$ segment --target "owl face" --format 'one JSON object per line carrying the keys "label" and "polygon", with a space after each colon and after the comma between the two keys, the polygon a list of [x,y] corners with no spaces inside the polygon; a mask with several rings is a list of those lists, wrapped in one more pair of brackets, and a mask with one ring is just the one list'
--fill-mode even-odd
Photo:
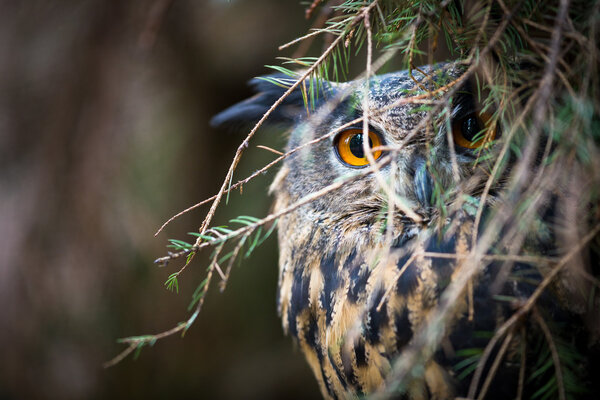
{"label": "owl face", "polygon": [[[286,160],[284,189],[293,201],[324,188],[340,180],[348,180],[342,187],[304,206],[303,215],[313,221],[322,220],[325,215],[338,217],[326,219],[328,224],[338,224],[340,230],[363,228],[375,231],[382,226],[389,200],[389,192],[393,191],[397,197],[395,201],[400,201],[428,224],[438,215],[432,197],[435,190],[444,191],[473,176],[473,165],[480,150],[485,123],[478,110],[473,96],[466,87],[455,94],[451,109],[433,114],[430,106],[419,102],[405,102],[407,98],[433,90],[460,75],[460,69],[451,65],[437,65],[423,68],[411,78],[407,70],[374,77],[369,82],[368,99],[364,99],[364,88],[351,83],[341,84],[328,84],[326,88],[329,103],[296,126],[291,134],[287,150],[301,148]],[[352,176],[362,172],[370,166],[363,147],[363,123],[347,124],[365,115],[365,107],[368,107],[368,143],[374,159],[387,162],[379,168],[378,176],[369,174],[353,180]],[[413,224],[402,213],[398,213],[399,227],[407,229]],[[388,191],[383,190],[382,185],[388,185]]]}

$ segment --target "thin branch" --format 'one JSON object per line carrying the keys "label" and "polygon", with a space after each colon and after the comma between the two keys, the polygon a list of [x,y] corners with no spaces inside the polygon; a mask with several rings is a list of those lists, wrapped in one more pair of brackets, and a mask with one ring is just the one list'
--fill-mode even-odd
{"label": "thin branch", "polygon": [[[333,183],[318,191],[312,193],[303,197],[296,202],[284,209],[276,213],[271,214],[264,218],[252,224],[245,226],[225,235],[221,238],[219,238],[219,242],[225,242],[235,237],[251,232],[257,228],[273,221],[280,217],[293,211],[304,205],[313,201],[333,191],[337,190],[345,184],[366,176],[374,172],[374,169],[372,165],[351,176]],[[191,249],[188,249],[159,258],[154,263],[161,264],[166,263],[173,259],[179,258],[192,252],[196,252],[203,248],[213,244],[213,242],[203,242],[193,245]],[[379,167],[389,164],[390,160],[389,155],[378,160]]]}
{"label": "thin branch", "polygon": [[[541,264],[554,263],[559,260],[555,257],[534,256],[524,255],[502,255],[483,255],[481,260],[488,261],[508,261],[521,262],[533,264]],[[444,253],[430,252],[419,253],[425,257],[448,259],[467,259],[472,256],[468,254]]]}
{"label": "thin branch", "polygon": [[566,400],[565,390],[562,372],[560,359],[557,348],[551,333],[546,323],[540,314],[535,306],[532,309],[532,315],[534,319],[540,327],[544,335],[552,356],[555,371],[556,381],[557,381],[559,400]]}
{"label": "thin branch", "polygon": [[112,359],[104,363],[103,364],[103,368],[109,368],[114,366],[119,363],[124,359],[136,349],[138,345],[137,343],[130,343],[128,347],[127,348]]}
{"label": "thin branch", "polygon": [[510,343],[511,343],[513,337],[514,329],[510,330],[497,354],[493,363],[487,375],[482,388],[479,395],[478,400],[483,400],[485,397],[498,368]]}
{"label": "thin branch", "polygon": [[521,343],[520,354],[521,352],[520,362],[519,377],[517,391],[516,400],[521,400],[522,398],[524,388],[527,354],[526,327],[522,326],[520,332],[520,337]]}
{"label": "thin branch", "polygon": [[[419,254],[416,252],[414,252],[399,270],[393,278],[393,282],[397,282],[411,263],[416,259]],[[388,286],[388,288],[382,297],[377,307],[377,311],[380,312],[383,305],[385,301],[396,287],[396,283]]]}
{"label": "thin branch", "polygon": [[[316,29],[309,33],[301,37],[295,39],[278,47],[279,51],[283,50],[291,46],[296,43],[323,33],[332,33],[332,27],[327,28],[317,29]],[[332,26],[343,26],[343,21]]]}
{"label": "thin branch", "polygon": [[262,145],[258,145],[255,147],[260,148],[269,151],[275,154],[280,155],[280,156],[284,154],[284,153],[281,152],[266,146]]}
{"label": "thin branch", "polygon": [[426,87],[414,78],[412,71],[414,67],[413,59],[414,57],[414,52],[416,37],[417,32],[418,28],[422,21],[422,11],[421,6],[417,15],[416,20],[412,27],[411,38],[407,46],[409,51],[408,72],[409,76],[418,87],[422,90],[426,92],[428,91]]}
{"label": "thin branch", "polygon": [[220,283],[220,291],[223,292],[226,288],[233,264],[235,261],[239,252],[243,246],[248,236],[243,236],[239,241],[234,249],[232,254],[229,260],[226,270],[225,275]]}
{"label": "thin branch", "polygon": [[[235,184],[231,185],[224,193],[228,193],[249,182],[256,177],[262,174],[275,165],[286,158],[300,150],[311,145],[315,144],[327,139],[343,130],[352,126],[362,121],[363,117],[359,117],[341,126],[322,136],[297,147],[285,153],[244,179],[239,181]],[[218,195],[214,195],[178,213],[167,220],[158,230],[154,235],[155,237],[172,221],[188,212],[193,210],[216,199]]]}
{"label": "thin branch", "polygon": [[473,377],[469,390],[468,398],[474,398],[476,388],[478,385],[483,369],[488,357],[499,338],[503,336],[513,325],[525,315],[530,312],[545,289],[555,278],[573,256],[580,252],[582,248],[600,232],[600,223],[586,235],[582,239],[578,245],[571,249],[550,272],[537,287],[535,291],[521,307],[498,329],[486,347]]}
{"label": "thin branch", "polygon": [[382,175],[373,156],[372,149],[369,148],[369,116],[370,112],[369,99],[369,85],[372,74],[372,34],[371,30],[369,9],[365,9],[363,16],[364,23],[367,34],[367,58],[365,83],[363,87],[363,104],[362,108],[363,116],[363,128],[362,143],[363,151],[368,161],[375,169],[374,176],[380,186],[386,193],[389,198],[395,197],[397,203],[397,207],[407,216],[417,223],[422,222],[423,218],[414,212],[402,199],[397,197],[385,180]]}
{"label": "thin branch", "polygon": [[451,112],[447,106],[444,110],[444,114],[446,117],[446,140],[447,138],[452,170],[452,175],[455,185],[459,185],[459,179],[460,179],[455,147],[454,144],[454,140],[452,132]]}
{"label": "thin branch", "polygon": [[119,342],[124,343],[129,343],[129,347],[128,347],[111,360],[105,363],[103,367],[108,368],[117,364],[130,354],[130,353],[141,345],[148,343],[152,343],[182,331],[185,333],[198,316],[200,312],[210,285],[217,260],[220,251],[216,251],[207,272],[206,281],[202,290],[203,291],[199,299],[194,312],[187,320],[168,330],[152,335],[146,335],[120,339]]}

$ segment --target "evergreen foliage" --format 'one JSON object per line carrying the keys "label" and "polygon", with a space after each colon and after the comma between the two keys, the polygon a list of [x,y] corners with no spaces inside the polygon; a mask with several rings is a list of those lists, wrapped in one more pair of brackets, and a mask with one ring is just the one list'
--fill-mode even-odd
{"label": "evergreen foliage", "polygon": [[[281,65],[266,66],[293,79],[261,78],[290,91],[300,86],[308,113],[314,109],[323,80],[343,82],[355,78],[352,71],[361,70],[359,78],[393,69],[408,69],[413,74],[425,74],[418,66],[443,61],[457,62],[464,66],[464,74],[457,80],[437,83],[435,91],[422,90],[410,95],[431,100],[421,106],[429,111],[435,124],[450,124],[449,104],[461,83],[469,81],[490,121],[480,134],[485,142],[473,167],[483,169],[489,177],[480,197],[485,199],[493,186],[501,187],[510,215],[494,214],[508,242],[514,243],[516,258],[527,245],[528,236],[557,229],[541,218],[549,198],[561,193],[556,202],[572,220],[555,221],[562,230],[575,233],[561,258],[554,259],[553,272],[543,270],[542,290],[549,286],[563,268],[573,266],[568,262],[573,250],[594,246],[591,252],[598,251],[600,164],[600,61],[599,57],[600,1],[466,0],[390,0],[356,1],[316,0],[307,5],[307,16],[315,19],[315,25],[308,34],[282,47],[300,44],[299,54],[281,59]],[[490,339],[488,347],[462,350],[455,370],[459,379],[472,380],[469,397],[483,396],[482,384],[492,372],[490,351],[498,358],[514,337],[527,335],[529,329],[545,332],[531,342],[536,359],[523,365],[522,393],[531,393],[534,399],[571,398],[581,394],[582,354],[578,354],[574,343],[552,335],[556,327],[535,308],[540,294],[533,294],[498,332],[481,333]],[[220,192],[211,199],[212,207],[198,233],[190,233],[195,239],[194,243],[171,239],[169,247],[175,251],[157,260],[161,266],[185,256],[184,266],[168,278],[164,285],[171,291],[179,292],[178,277],[203,247],[213,247],[206,272],[193,294],[189,308],[190,318],[164,333],[121,339],[130,346],[110,364],[164,337],[178,332],[185,333],[198,315],[214,273],[219,275],[224,289],[234,261],[247,257],[271,235],[278,215],[261,218],[241,216],[230,221],[231,226],[208,227],[222,197],[286,157],[286,153],[260,171],[234,185],[232,178],[240,156],[271,109],[251,132],[238,150]],[[449,191],[436,186],[432,202],[442,215],[450,215],[447,199],[456,198],[456,206],[481,221],[484,200],[461,194],[461,184]],[[415,367],[406,358],[394,365],[390,387],[400,385],[404,369]],[[323,50],[315,57],[302,52],[317,47],[314,38],[323,37]],[[425,335],[422,347],[436,346],[435,339]],[[587,303],[590,311],[599,306],[594,293]],[[502,134],[494,140],[489,133],[500,126]],[[598,286],[598,280],[590,275],[587,280]],[[486,247],[478,249],[483,255],[492,249]],[[307,202],[317,198],[316,194],[303,200]],[[533,269],[537,260],[530,260]],[[318,13],[325,18],[313,17]]]}

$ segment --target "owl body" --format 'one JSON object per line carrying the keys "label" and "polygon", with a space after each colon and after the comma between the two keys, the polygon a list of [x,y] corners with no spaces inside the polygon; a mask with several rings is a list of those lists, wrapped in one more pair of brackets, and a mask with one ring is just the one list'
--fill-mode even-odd
{"label": "owl body", "polygon": [[[290,209],[278,219],[279,261],[278,307],[284,330],[297,341],[316,377],[325,398],[357,398],[386,388],[396,360],[411,346],[443,302],[443,292],[461,274],[475,237],[475,212],[461,206],[463,197],[479,198],[487,177],[483,162],[476,164],[481,146],[468,148],[481,139],[464,136],[452,138],[452,130],[482,129],[477,102],[467,83],[456,91],[444,112],[424,108],[422,103],[405,100],[436,89],[459,77],[463,70],[454,63],[420,67],[418,77],[404,71],[374,77],[367,82],[337,84],[325,81],[319,89],[317,110],[307,112],[300,93],[294,92],[273,116],[273,121],[293,126],[288,143],[289,154],[269,190],[275,197],[274,212]],[[456,298],[438,329],[440,347],[420,354],[417,366],[394,392],[403,399],[448,399],[465,394],[468,383],[454,368],[466,350],[485,347],[492,332],[510,316],[515,306],[505,298],[528,299],[544,274],[527,264],[513,263],[511,271],[520,277],[507,276],[498,284],[498,276],[505,263],[492,261],[482,268]],[[217,115],[212,124],[223,126],[256,120],[283,91],[268,82],[252,81],[259,94]],[[520,360],[516,351],[508,351],[488,398],[508,398],[516,394]],[[539,254],[549,247],[553,236],[534,233],[525,234],[526,251]],[[382,162],[377,171],[364,173],[369,163],[358,165],[356,159],[366,159],[365,149]],[[489,248],[501,253],[509,251],[510,245],[499,238]],[[337,187],[295,208],[299,201],[337,183]],[[498,200],[495,188],[489,192],[482,209],[486,210]],[[551,315],[560,316],[561,302],[552,298]],[[366,114],[369,123],[347,124]],[[355,138],[369,130],[370,151],[365,137]],[[478,229],[486,225],[486,211]],[[458,146],[467,139],[467,146]]]}
{"label": "owl body", "polygon": [[[441,267],[421,257],[406,265],[412,253],[420,246],[422,250],[434,230],[427,227],[438,225],[436,209],[430,204],[433,182],[425,167],[431,151],[425,144],[437,147],[441,159],[449,160],[445,139],[430,129],[429,138],[422,134],[409,136],[425,115],[416,103],[380,110],[420,89],[405,71],[373,78],[366,102],[359,88],[351,100],[341,103],[320,122],[318,114],[292,131],[288,150],[297,148],[364,114],[364,106],[368,107],[370,129],[378,131],[389,146],[403,146],[390,165],[382,167],[381,177],[389,183],[393,167],[395,191],[423,221],[417,223],[398,213],[393,224],[392,244],[385,241],[387,199],[375,175],[368,175],[283,216],[278,222],[280,253],[279,295],[278,304],[285,331],[297,339],[318,380],[324,396],[345,397],[350,393],[358,395],[371,393],[382,386],[394,360],[424,323],[438,302],[441,286],[451,280],[454,265],[446,260]],[[287,159],[270,189],[275,196],[275,211],[283,210],[313,191],[331,184],[341,177],[350,177],[358,171],[342,163],[333,149],[335,138],[330,137],[312,146],[304,147]],[[411,398],[450,398],[455,388],[448,372],[435,361],[431,360],[426,363],[424,377],[412,381],[408,390]],[[445,246],[466,246],[469,223],[465,221],[460,228],[462,236],[459,242],[452,237]],[[438,178],[450,182],[452,171],[450,162],[439,168]],[[437,80],[455,78],[460,70],[449,65]],[[458,304],[454,312],[459,316],[466,307]],[[461,154],[463,164],[470,160],[467,154]],[[424,68],[430,73],[444,66]]]}
{"label": "owl body", "polygon": [[[431,264],[417,261],[399,278],[398,273],[408,259],[400,250],[384,256],[389,250],[375,231],[364,229],[358,241],[348,234],[353,227],[333,228],[335,222],[321,216],[307,224],[309,213],[298,212],[284,216],[279,222],[280,264],[278,305],[285,331],[296,338],[312,369],[326,397],[343,398],[352,393],[356,395],[368,394],[381,387],[394,359],[411,340],[414,332],[422,325],[428,313],[437,303],[439,274],[433,270]],[[450,398],[453,388],[445,371],[431,361],[426,368],[427,388],[423,387],[424,382],[413,383],[413,399],[420,392],[437,391],[441,398]],[[289,199],[277,192],[283,187],[275,187],[276,208],[287,207]],[[282,178],[286,172],[285,167],[280,173]]]}

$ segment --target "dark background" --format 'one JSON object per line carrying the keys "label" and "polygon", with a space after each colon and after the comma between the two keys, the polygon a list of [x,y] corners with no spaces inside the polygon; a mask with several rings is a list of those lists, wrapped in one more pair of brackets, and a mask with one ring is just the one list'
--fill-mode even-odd
{"label": "dark background", "polygon": [[[206,254],[199,256],[180,278],[180,294],[167,292],[162,283],[182,265],[178,261],[161,270],[152,261],[166,253],[167,238],[190,240],[185,232],[196,231],[209,208],[203,207],[177,220],[155,239],[154,232],[169,216],[216,193],[244,133],[234,134],[212,130],[207,123],[212,115],[251,94],[245,83],[249,78],[269,72],[263,65],[276,64],[275,55],[291,56],[291,50],[278,52],[276,47],[305,33],[309,26],[299,1],[262,0],[158,1],[103,0],[23,1],[0,1],[0,399],[191,398],[318,398],[317,384],[300,354],[283,334],[276,311],[277,250],[274,236],[233,272],[227,290],[221,294],[213,286],[198,320],[182,340],[178,334],[143,350],[137,361],[130,358],[105,371],[101,365],[125,348],[115,342],[118,337],[161,332],[184,320],[193,289],[202,280],[207,263]],[[237,215],[267,216],[271,200],[266,192],[275,170],[247,185],[219,210],[213,224],[224,224]],[[264,130],[256,137],[233,178],[243,178],[276,156],[255,147],[257,143],[283,149],[283,134]]]}

